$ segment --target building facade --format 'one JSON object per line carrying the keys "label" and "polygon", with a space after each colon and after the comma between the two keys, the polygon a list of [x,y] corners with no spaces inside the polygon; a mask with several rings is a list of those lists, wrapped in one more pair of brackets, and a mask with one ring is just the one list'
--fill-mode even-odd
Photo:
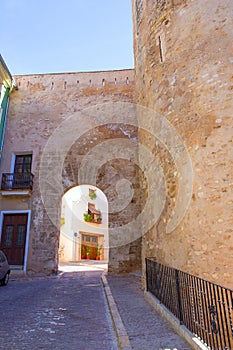
{"label": "building facade", "polygon": [[12,89],[16,87],[13,79],[1,55],[0,56],[0,158],[2,154],[2,153],[4,138],[6,122],[6,119],[8,110],[9,100],[9,96],[12,90]]}

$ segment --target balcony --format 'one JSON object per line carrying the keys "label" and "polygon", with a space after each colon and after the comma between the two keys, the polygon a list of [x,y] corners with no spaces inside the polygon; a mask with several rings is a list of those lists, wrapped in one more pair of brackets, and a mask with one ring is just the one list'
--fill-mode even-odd
{"label": "balcony", "polygon": [[30,195],[33,187],[33,179],[34,175],[31,173],[3,173],[2,175],[1,190],[1,194],[5,196],[14,195]]}

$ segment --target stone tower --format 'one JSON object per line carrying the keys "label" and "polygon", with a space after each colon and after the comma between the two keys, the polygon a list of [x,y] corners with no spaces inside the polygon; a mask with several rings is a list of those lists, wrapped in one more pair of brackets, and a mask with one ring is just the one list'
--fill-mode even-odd
{"label": "stone tower", "polygon": [[[233,57],[232,51],[233,33],[233,2],[229,0],[133,0],[136,103],[154,111],[154,129],[148,145],[157,158],[163,173],[166,190],[163,208],[159,219],[143,237],[142,257],[155,256],[158,261],[229,287],[233,288],[231,275],[233,239],[232,224],[233,203],[232,180],[233,159],[232,152],[232,117],[233,113],[232,92],[232,79]],[[141,135],[141,142],[149,142],[143,129]],[[164,125],[167,121],[170,126],[170,135],[166,133]],[[157,189],[159,197],[163,190],[159,185]],[[140,118],[147,118],[147,113]],[[174,136],[177,142],[172,142]]]}

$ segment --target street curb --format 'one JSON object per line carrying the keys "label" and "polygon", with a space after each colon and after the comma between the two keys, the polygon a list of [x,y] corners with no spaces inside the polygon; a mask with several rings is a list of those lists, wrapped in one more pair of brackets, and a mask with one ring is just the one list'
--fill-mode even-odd
{"label": "street curb", "polygon": [[117,337],[119,348],[121,350],[132,350],[132,349],[127,332],[125,328],[120,315],[116,304],[111,292],[105,273],[103,273],[102,276],[102,281],[107,301],[112,319],[114,327]]}
{"label": "street curb", "polygon": [[180,325],[180,323],[178,319],[163,305],[160,302],[152,293],[145,291],[144,294],[145,299],[146,299],[151,306],[160,314],[162,318],[166,320],[179,336],[183,338],[192,348],[194,350],[206,350],[210,349],[208,348],[193,334],[183,325]]}

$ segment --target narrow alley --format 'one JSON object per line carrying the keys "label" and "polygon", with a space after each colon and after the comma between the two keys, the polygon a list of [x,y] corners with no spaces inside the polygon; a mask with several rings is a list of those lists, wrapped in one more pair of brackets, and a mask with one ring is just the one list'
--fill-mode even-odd
{"label": "narrow alley", "polygon": [[[190,350],[191,348],[155,311],[145,299],[141,287],[140,276],[131,274],[122,276],[108,276],[104,284],[103,272],[106,271],[107,265],[101,262],[90,262],[60,266],[60,272],[58,276],[48,277],[24,277],[14,272],[7,287],[0,289],[1,308],[0,335],[0,349],[9,350],[46,349],[87,350],[91,349],[104,350],[130,349],[141,350]],[[106,296],[105,291],[109,287],[112,302]],[[116,321],[116,316],[119,310],[119,320]]]}

